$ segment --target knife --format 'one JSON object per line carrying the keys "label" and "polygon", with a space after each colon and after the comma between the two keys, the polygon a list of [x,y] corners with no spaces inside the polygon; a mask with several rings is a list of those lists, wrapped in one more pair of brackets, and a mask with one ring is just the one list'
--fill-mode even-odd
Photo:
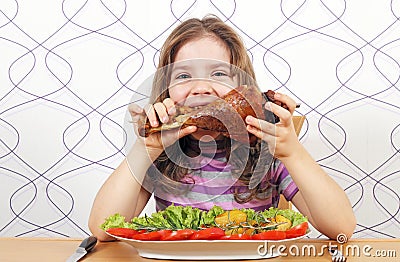
{"label": "knife", "polygon": [[75,253],[70,256],[67,260],[67,262],[77,262],[94,248],[97,242],[97,238],[94,236],[90,236],[85,239],[84,239],[76,250]]}

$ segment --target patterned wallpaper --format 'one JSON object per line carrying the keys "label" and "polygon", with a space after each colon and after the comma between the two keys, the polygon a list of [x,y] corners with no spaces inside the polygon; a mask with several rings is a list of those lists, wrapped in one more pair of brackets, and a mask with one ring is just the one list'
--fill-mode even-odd
{"label": "patterned wallpaper", "polygon": [[[351,201],[358,219],[355,237],[400,237],[400,196],[400,83],[400,1],[334,1],[300,0],[286,1],[204,0],[192,1],[174,0],[168,1],[80,0],[0,0],[0,236],[81,237],[88,235],[87,220],[92,202],[99,187],[124,156],[128,137],[124,131],[126,107],[143,81],[154,72],[162,42],[177,24],[189,17],[201,17],[209,13],[216,14],[237,30],[243,38],[255,65],[258,80],[265,89],[274,89],[292,96],[301,106],[295,114],[306,114],[307,120],[300,135],[301,140],[314,157],[345,190]],[[153,211],[151,203],[146,212]],[[320,237],[317,231],[311,236]]]}

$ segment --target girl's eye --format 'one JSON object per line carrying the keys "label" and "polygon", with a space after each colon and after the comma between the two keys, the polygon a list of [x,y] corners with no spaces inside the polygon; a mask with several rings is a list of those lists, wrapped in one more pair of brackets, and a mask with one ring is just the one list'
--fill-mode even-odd
{"label": "girl's eye", "polygon": [[225,84],[231,86],[231,87],[235,85],[233,77],[230,71],[228,70],[220,70],[212,72],[211,77],[214,81],[217,81]]}
{"label": "girl's eye", "polygon": [[178,79],[185,79],[190,78],[190,75],[188,74],[180,74],[175,78]]}
{"label": "girl's eye", "polygon": [[219,77],[228,76],[228,74],[224,72],[220,71],[213,73],[212,76]]}

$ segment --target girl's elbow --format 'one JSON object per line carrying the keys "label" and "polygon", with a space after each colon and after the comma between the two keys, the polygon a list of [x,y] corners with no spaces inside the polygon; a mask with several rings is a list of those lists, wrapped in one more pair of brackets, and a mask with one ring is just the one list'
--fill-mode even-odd
{"label": "girl's elbow", "polygon": [[115,241],[116,239],[109,236],[103,233],[99,233],[99,234],[96,235],[98,236],[95,235],[98,240],[98,241],[103,242]]}
{"label": "girl's elbow", "polygon": [[113,238],[108,235],[102,230],[100,228],[94,227],[90,225],[89,226],[89,230],[91,231],[92,235],[96,237],[98,241],[102,242],[111,241],[115,240],[115,238]]}
{"label": "girl's elbow", "polygon": [[352,216],[352,217],[346,220],[346,222],[339,227],[337,227],[337,232],[333,235],[329,237],[332,239],[334,239],[338,241],[346,242],[352,237],[356,227],[357,223],[355,216]]}
{"label": "girl's elbow", "polygon": [[347,239],[350,239],[352,236],[355,230],[357,223],[356,217],[354,215],[354,213],[352,217],[348,223],[348,228],[346,233],[345,231],[345,235],[347,236]]}

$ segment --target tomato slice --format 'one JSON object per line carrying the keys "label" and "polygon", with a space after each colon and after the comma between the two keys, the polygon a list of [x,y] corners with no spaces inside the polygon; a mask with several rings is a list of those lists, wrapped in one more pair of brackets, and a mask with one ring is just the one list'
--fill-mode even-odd
{"label": "tomato slice", "polygon": [[184,240],[188,240],[196,231],[197,230],[189,229],[182,229],[174,231],[173,231],[168,234],[166,234],[159,239],[162,241],[171,241]]}
{"label": "tomato slice", "polygon": [[216,227],[210,227],[212,228],[207,228],[196,231],[190,238],[192,240],[215,240],[220,239],[225,236],[225,232],[223,229]]}
{"label": "tomato slice", "polygon": [[140,233],[139,232],[139,231],[129,228],[110,228],[106,230],[108,233],[114,236],[126,238],[132,239],[133,236]]}
{"label": "tomato slice", "polygon": [[292,238],[299,237],[305,235],[308,229],[308,222],[304,222],[300,224],[285,231],[286,233],[286,238]]}
{"label": "tomato slice", "polygon": [[222,240],[250,240],[253,238],[250,235],[246,234],[235,234],[231,235],[226,235],[220,238]]}
{"label": "tomato slice", "polygon": [[146,232],[134,235],[132,238],[137,240],[146,241],[155,241],[159,240],[164,236],[169,234],[173,231],[171,230],[160,230],[158,231]]}
{"label": "tomato slice", "polygon": [[282,240],[286,238],[286,232],[284,231],[274,230],[271,230],[259,233],[258,233],[252,236],[252,239],[257,240]]}

